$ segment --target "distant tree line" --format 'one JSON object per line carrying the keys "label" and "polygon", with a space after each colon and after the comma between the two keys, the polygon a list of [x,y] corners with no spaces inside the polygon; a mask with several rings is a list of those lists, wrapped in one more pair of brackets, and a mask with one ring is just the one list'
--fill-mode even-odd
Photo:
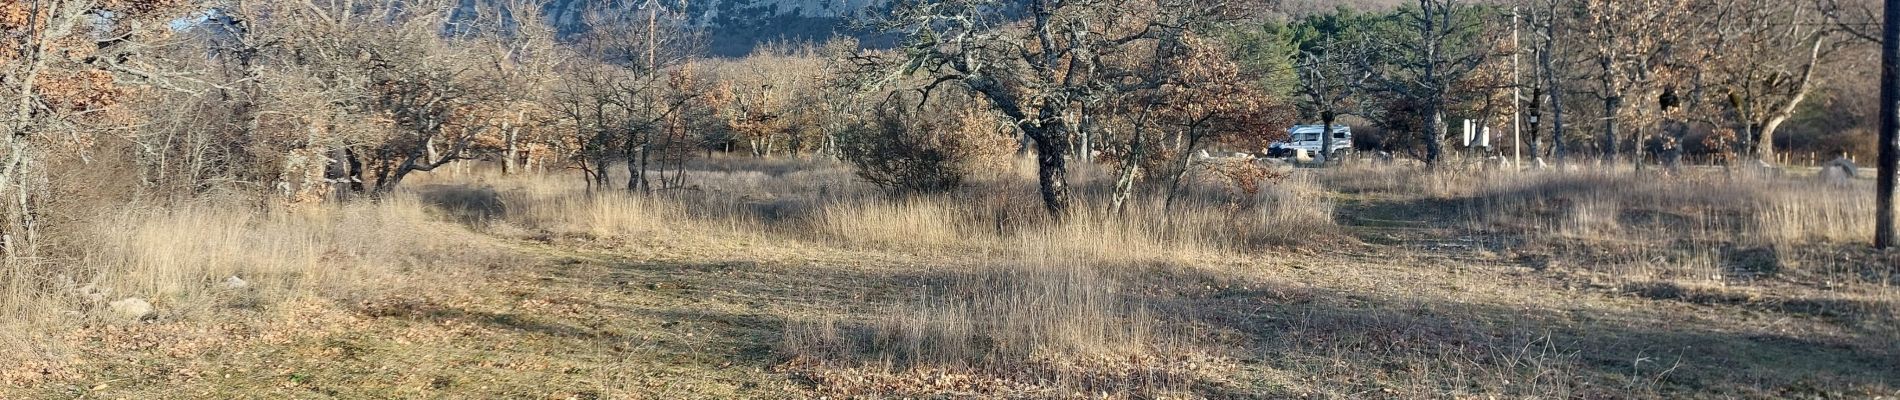
{"label": "distant tree line", "polygon": [[1114,170],[1111,211],[1119,212],[1139,192],[1175,197],[1190,175],[1206,173],[1252,189],[1277,174],[1257,163],[1222,162],[1197,156],[1202,149],[1259,151],[1299,122],[1379,127],[1386,133],[1369,147],[1438,164],[1462,150],[1448,143],[1461,119],[1499,128],[1522,124],[1526,156],[1560,162],[1674,164],[1690,153],[1726,160],[1776,160],[1782,138],[1792,122],[1856,131],[1860,124],[1816,122],[1832,110],[1863,109],[1844,88],[1864,77],[1846,72],[1872,54],[1858,9],[1829,0],[1522,0],[1511,2],[1416,0],[1391,8],[1286,13],[1262,2],[1219,0],[960,0],[900,2],[862,27],[902,38],[895,48],[865,48],[852,39],[767,45],[745,58],[707,57],[707,34],[666,5],[587,15],[579,34],[566,35],[542,15],[545,0],[368,2],[344,0],[0,0],[0,102],[7,106],[0,184],[6,254],[30,255],[35,231],[58,221],[61,204],[102,199],[183,199],[242,192],[278,205],[379,197],[411,177],[471,160],[491,160],[505,172],[569,172],[593,189],[657,193],[685,188],[685,162],[710,153],[836,158],[857,166],[863,178],[897,193],[949,190],[973,174],[1002,169],[1014,154],[1034,154],[1043,206],[1057,218],[1073,211],[1069,172],[1079,162]]}

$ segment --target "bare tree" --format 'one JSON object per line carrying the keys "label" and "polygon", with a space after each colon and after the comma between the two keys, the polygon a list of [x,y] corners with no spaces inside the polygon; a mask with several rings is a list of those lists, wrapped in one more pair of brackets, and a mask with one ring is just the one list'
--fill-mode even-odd
{"label": "bare tree", "polygon": [[398,186],[410,173],[428,172],[453,162],[472,159],[470,148],[479,136],[489,133],[490,125],[484,121],[458,120],[478,116],[465,114],[480,104],[497,101],[498,91],[492,82],[477,82],[470,77],[475,59],[459,57],[425,57],[413,60],[413,64],[396,61],[395,54],[386,55],[371,53],[373,84],[379,89],[373,104],[393,120],[399,132],[377,148],[380,162],[376,167],[376,192],[386,193]]}
{"label": "bare tree", "polygon": [[539,130],[532,121],[543,118],[545,99],[553,77],[553,68],[563,54],[558,48],[556,28],[550,25],[543,13],[548,0],[508,0],[477,4],[477,21],[485,25],[485,35],[494,48],[487,61],[490,70],[486,73],[495,79],[504,97],[504,111],[512,114],[502,117],[500,129],[503,150],[500,157],[504,174],[518,173],[524,149]]}
{"label": "bare tree", "polygon": [[[1223,43],[1196,32],[1241,11],[1224,2],[1158,2],[1159,11],[1146,20],[1111,17],[1110,21],[1120,21],[1126,32],[1147,31],[1150,37],[1119,46],[1079,38],[1084,52],[1092,55],[1084,60],[1083,80],[1094,80],[1073,109],[1073,133],[1086,139],[1078,151],[1089,151],[1107,144],[1104,152],[1115,153],[1120,162],[1110,205],[1111,212],[1122,213],[1146,170],[1158,170],[1173,178],[1166,188],[1170,205],[1182,178],[1191,169],[1193,152],[1211,136],[1233,133],[1242,124],[1230,122],[1273,111],[1256,79],[1243,72]],[[1278,128],[1268,127],[1257,133],[1273,132]],[[1110,37],[1126,33],[1093,36]]]}
{"label": "bare tree", "polygon": [[1881,0],[1812,0],[1819,11],[1826,17],[1827,21],[1843,32],[1855,38],[1868,42],[1880,42],[1883,34],[1883,16],[1880,11]]}
{"label": "bare tree", "polygon": [[307,53],[326,55],[315,66],[327,67],[317,74],[343,80],[338,82],[362,86],[361,98],[338,98],[339,105],[388,121],[389,132],[360,138],[372,157],[366,162],[375,173],[374,194],[393,192],[412,172],[428,172],[457,161],[474,159],[471,148],[495,126],[493,104],[500,100],[500,88],[494,80],[481,78],[479,71],[485,64],[477,50],[476,31],[459,26],[463,21],[456,19],[459,2],[441,0],[372,5],[345,2],[279,9],[300,17],[311,31],[301,33],[282,57],[293,65],[313,62],[297,56]]}
{"label": "bare tree", "polygon": [[1351,41],[1328,40],[1311,49],[1302,49],[1298,56],[1299,81],[1297,91],[1300,98],[1299,105],[1308,115],[1318,115],[1324,130],[1321,146],[1323,157],[1331,163],[1339,156],[1333,153],[1334,141],[1334,128],[1338,116],[1348,114],[1359,108],[1358,96],[1372,77],[1364,68],[1358,67],[1368,61],[1361,41]]}
{"label": "bare tree", "polygon": [[1814,3],[1767,0],[1716,0],[1711,9],[1701,12],[1713,34],[1707,44],[1718,57],[1700,58],[1700,65],[1719,76],[1721,91],[1740,131],[1745,148],[1736,150],[1770,162],[1775,160],[1775,132],[1790,118],[1817,87],[1817,69],[1847,43],[1833,25],[1827,23]]}
{"label": "bare tree", "polygon": [[800,129],[810,125],[799,120],[799,116],[807,113],[812,104],[804,104],[801,98],[816,79],[811,73],[822,71],[815,59],[784,54],[781,50],[769,47],[757,52],[747,60],[720,63],[717,71],[720,87],[714,95],[715,106],[723,111],[727,127],[741,139],[754,157],[769,157],[780,151],[788,153],[800,151],[805,144]]}
{"label": "bare tree", "polygon": [[[1556,163],[1563,163],[1567,153],[1565,134],[1567,130],[1564,98],[1570,70],[1572,51],[1563,46],[1570,20],[1560,16],[1560,3],[1567,0],[1530,0],[1526,6],[1529,11],[1527,23],[1532,38],[1528,47],[1532,54],[1532,77],[1527,84],[1531,93],[1528,99],[1527,113],[1530,119],[1529,130],[1530,137],[1529,149],[1534,159],[1541,159],[1545,148]],[[1548,121],[1550,127],[1549,146],[1545,147],[1540,131],[1545,121],[1542,117],[1546,108],[1551,116]]]}
{"label": "bare tree", "polygon": [[623,162],[629,174],[625,190],[651,192],[653,180],[648,176],[656,151],[677,151],[668,147],[681,145],[684,132],[677,114],[704,93],[682,91],[679,85],[692,81],[689,71],[683,70],[701,52],[703,38],[686,24],[684,13],[666,10],[659,2],[648,2],[642,7],[645,12],[634,14],[596,14],[589,18],[588,33],[579,39],[578,52],[569,58],[561,73],[568,78],[557,93],[560,112],[572,125],[574,136],[570,140],[578,149],[572,155],[592,186],[605,187],[608,183],[608,165],[615,161]]}
{"label": "bare tree", "polygon": [[1671,58],[1689,59],[1684,53],[1700,50],[1684,44],[1691,29],[1686,18],[1692,11],[1690,0],[1584,0],[1573,4],[1577,20],[1576,37],[1582,42],[1583,52],[1595,69],[1591,74],[1592,87],[1587,92],[1601,102],[1603,110],[1602,160],[1607,163],[1616,163],[1619,150],[1619,127],[1629,122],[1622,119],[1626,114],[1628,101],[1649,90],[1657,90],[1651,85],[1671,72],[1669,64]]}
{"label": "bare tree", "polygon": [[[1189,37],[1182,55],[1168,66],[1176,82],[1168,86],[1160,112],[1161,118],[1175,133],[1172,148],[1166,153],[1174,156],[1168,163],[1175,167],[1168,182],[1164,207],[1171,209],[1179,195],[1185,178],[1197,169],[1196,158],[1201,146],[1214,142],[1239,148],[1259,149],[1286,137],[1286,129],[1296,118],[1296,107],[1263,90],[1233,61],[1227,58],[1226,51],[1220,44],[1196,37]],[[1220,166],[1230,168],[1258,168],[1252,162],[1242,165]]]}
{"label": "bare tree", "polygon": [[1425,161],[1430,165],[1437,165],[1443,154],[1443,139],[1446,134],[1446,114],[1460,83],[1500,54],[1493,20],[1496,16],[1484,7],[1458,0],[1418,0],[1415,6],[1408,6],[1398,12],[1405,39],[1383,43],[1387,47],[1370,49],[1384,62],[1369,63],[1371,81],[1380,89],[1408,99],[1419,108],[1426,148]]}
{"label": "bare tree", "polygon": [[1068,174],[1074,120],[1073,108],[1088,97],[1095,85],[1106,83],[1089,69],[1089,64],[1148,43],[1137,43],[1152,38],[1164,5],[1130,0],[1032,0],[1019,5],[995,0],[956,0],[933,2],[916,2],[903,5],[881,27],[910,34],[899,59],[868,55],[859,57],[866,67],[888,72],[887,82],[908,75],[925,74],[919,89],[926,99],[936,90],[953,86],[979,95],[994,111],[1017,123],[1018,130],[1033,144],[1037,153],[1041,191],[1046,211],[1059,217],[1068,213],[1071,201]]}
{"label": "bare tree", "polygon": [[0,165],[0,205],[6,221],[0,232],[0,248],[10,256],[31,255],[36,229],[34,208],[44,184],[43,160],[62,148],[56,144],[86,140],[98,130],[81,128],[82,124],[101,117],[120,101],[120,80],[156,80],[155,74],[132,65],[144,56],[145,44],[162,36],[166,21],[179,15],[190,5],[182,0],[97,1],[93,0],[0,1],[0,102],[6,110],[0,126],[0,150],[6,153]]}
{"label": "bare tree", "polygon": [[1045,208],[1053,215],[1065,215],[1071,200],[1067,184],[1069,135],[1065,113],[1081,88],[1075,69],[1063,67],[1063,60],[1077,55],[1063,51],[1057,37],[1063,28],[1054,17],[1084,3],[1065,0],[1029,0],[1028,5],[1029,24],[1025,28],[1007,29],[1011,18],[1003,4],[994,1],[966,0],[912,4],[899,10],[888,27],[911,33],[903,59],[894,65],[903,74],[923,72],[932,76],[921,90],[925,96],[945,84],[953,83],[982,96],[996,111],[1017,122],[1022,133],[1035,143],[1038,155],[1039,179]]}
{"label": "bare tree", "polygon": [[622,135],[619,131],[627,119],[618,103],[614,99],[617,92],[609,90],[612,81],[618,78],[622,72],[613,66],[587,59],[585,55],[572,55],[557,69],[563,78],[554,93],[554,108],[564,121],[565,126],[573,131],[555,142],[563,147],[557,151],[580,172],[590,191],[597,186],[604,188],[609,184],[609,164],[615,153],[614,139]]}

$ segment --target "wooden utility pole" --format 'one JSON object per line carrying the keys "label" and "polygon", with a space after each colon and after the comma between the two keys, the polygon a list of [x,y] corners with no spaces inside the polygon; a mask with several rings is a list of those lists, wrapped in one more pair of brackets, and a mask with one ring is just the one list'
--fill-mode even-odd
{"label": "wooden utility pole", "polygon": [[647,69],[649,81],[654,81],[657,76],[657,14],[659,10],[658,1],[650,1],[644,6],[649,7],[649,21],[647,35],[647,55]]}
{"label": "wooden utility pole", "polygon": [[1896,205],[1894,201],[1896,190],[1900,190],[1900,0],[1885,0],[1882,48],[1881,100],[1878,173],[1877,178],[1875,247],[1883,249],[1892,249],[1900,244],[1900,232],[1896,232]]}
{"label": "wooden utility pole", "polygon": [[1519,170],[1523,167],[1522,152],[1523,142],[1521,137],[1522,131],[1522,118],[1523,112],[1520,106],[1522,95],[1520,80],[1520,63],[1521,45],[1519,30],[1519,23],[1520,19],[1519,8],[1514,6],[1512,10],[1512,46],[1513,52],[1511,56],[1512,72],[1512,113],[1513,135],[1513,166]]}

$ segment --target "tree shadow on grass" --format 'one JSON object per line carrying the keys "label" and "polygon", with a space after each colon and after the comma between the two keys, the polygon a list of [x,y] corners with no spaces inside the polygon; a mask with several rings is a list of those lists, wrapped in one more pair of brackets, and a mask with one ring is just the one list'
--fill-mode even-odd
{"label": "tree shadow on grass", "polygon": [[1514,308],[1501,305],[1439,302],[1391,295],[1323,290],[1282,284],[1251,291],[1164,301],[1200,323],[1241,333],[1247,359],[1300,378],[1295,382],[1251,388],[1262,392],[1228,393],[1213,397],[1318,395],[1322,397],[1377,398],[1431,398],[1484,395],[1578,398],[1712,398],[1865,397],[1895,394],[1900,383],[1900,361],[1890,340],[1876,337],[1805,336],[1750,327],[1698,325],[1687,319],[1637,309],[1610,313],[1591,310]]}
{"label": "tree shadow on grass", "polygon": [[441,211],[454,221],[473,227],[480,227],[504,216],[508,209],[499,192],[492,187],[461,185],[433,184],[417,187],[414,191],[422,202]]}
{"label": "tree shadow on grass", "polygon": [[[1890,341],[1851,334],[1804,335],[1733,323],[1698,325],[1667,310],[1532,309],[1499,304],[1454,303],[1385,293],[1359,293],[1286,284],[1254,283],[1251,289],[1202,290],[1193,276],[1151,281],[1138,274],[1126,277],[1125,286],[1191,290],[1132,290],[1124,295],[1153,308],[1163,321],[1193,324],[1236,333],[1234,357],[1255,366],[1282,372],[1305,382],[1192,384],[1193,392],[1209,398],[1269,398],[1306,395],[1353,398],[1438,398],[1467,394],[1583,398],[1764,398],[1892,395],[1900,383],[1900,359]],[[768,369],[788,360],[774,347],[783,342],[788,325],[813,322],[797,316],[810,311],[844,312],[847,318],[873,318],[879,307],[910,301],[921,287],[944,287],[959,277],[957,272],[906,273],[735,263],[672,264],[629,263],[612,266],[611,275],[620,280],[678,282],[660,287],[687,298],[724,297],[725,301],[772,305],[745,311],[714,311],[687,306],[623,310],[630,317],[684,322],[715,336],[722,361]],[[1784,307],[1736,309],[1721,312],[1780,313],[1801,321],[1844,316],[1809,312],[1801,303]],[[1193,274],[1193,268],[1164,273]],[[857,336],[875,336],[859,328]]]}
{"label": "tree shadow on grass", "polygon": [[425,300],[400,299],[395,301],[360,306],[355,309],[358,313],[375,318],[389,318],[421,322],[467,322],[504,330],[564,338],[585,339],[613,339],[610,332],[565,324],[513,313],[500,313],[472,310]]}
{"label": "tree shadow on grass", "polygon": [[[1830,318],[1872,318],[1812,312],[1806,303],[1767,308],[1745,308],[1720,299],[1668,294],[1664,289],[1640,288],[1635,294],[1662,308],[1531,308],[1506,304],[1462,303],[1431,298],[1431,293],[1370,293],[1318,288],[1283,282],[1247,282],[1242,289],[1193,289],[1203,280],[1241,280],[1218,274],[1153,278],[1148,272],[1120,277],[1131,290],[1121,295],[1150,306],[1164,322],[1205,327],[1210,334],[1185,340],[1223,344],[1242,365],[1233,382],[1189,385],[1193,393],[1206,398],[1435,398],[1469,396],[1592,398],[1713,398],[1868,397],[1894,394],[1900,382],[1900,357],[1891,338],[1817,330],[1790,330],[1710,319],[1684,318],[1682,313],[1708,306],[1730,314],[1765,313],[1784,316],[1798,324]],[[831,267],[800,262],[768,263],[741,260],[685,263],[635,261],[604,257],[551,267],[547,285],[571,286],[583,293],[613,292],[640,296],[640,303],[608,298],[586,299],[622,324],[641,323],[645,328],[598,328],[552,316],[495,314],[430,304],[411,305],[398,311],[364,310],[371,315],[422,320],[455,319],[561,339],[573,347],[612,347],[636,340],[676,362],[768,372],[788,361],[779,348],[792,324],[811,324],[818,314],[865,321],[915,298],[919,289],[948,287],[968,271]],[[875,336],[861,328],[842,335]],[[1191,275],[1198,269],[1178,268],[1172,273]]]}

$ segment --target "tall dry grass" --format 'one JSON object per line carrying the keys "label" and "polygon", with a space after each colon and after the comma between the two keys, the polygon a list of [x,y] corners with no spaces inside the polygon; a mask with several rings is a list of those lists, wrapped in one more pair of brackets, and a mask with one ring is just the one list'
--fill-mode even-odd
{"label": "tall dry grass", "polygon": [[[1743,388],[1781,379],[1806,379],[1820,369],[1756,346],[1759,335],[1787,334],[1805,341],[1838,334],[1862,352],[1887,352],[1900,327],[1900,254],[1870,249],[1873,189],[1868,181],[1836,182],[1794,172],[1776,174],[1691,168],[1681,171],[1582,168],[1521,171],[1444,166],[1435,171],[1413,166],[1357,165],[1319,173],[1319,179],[1346,199],[1341,214],[1363,238],[1385,244],[1399,254],[1423,255],[1485,273],[1459,276],[1476,284],[1508,284],[1507,295],[1534,293],[1544,285],[1559,285],[1558,302],[1592,303],[1604,295],[1624,303],[1602,309],[1608,314],[1622,307],[1638,307],[1672,321],[1687,313],[1696,313],[1696,324],[1732,324],[1742,331],[1792,321],[1811,329],[1795,335],[1774,327],[1770,333],[1698,338],[1688,359],[1617,370],[1631,376],[1611,396],[1642,398],[1692,397],[1730,385]],[[1468,373],[1497,374],[1472,387],[1474,398],[1495,394],[1570,397],[1602,392],[1588,385],[1591,358],[1630,351],[1590,339],[1615,336],[1614,329],[1591,328],[1568,340],[1548,332],[1503,332],[1394,348],[1392,359],[1417,359],[1428,365],[1461,358],[1450,354],[1433,354],[1436,344],[1457,343],[1456,350],[1483,349],[1508,362],[1475,363],[1446,370],[1407,370],[1396,397],[1458,396],[1463,389],[1443,383]],[[1406,320],[1405,311],[1384,310],[1311,333],[1330,343],[1350,342],[1356,332],[1417,332],[1416,326],[1390,328],[1382,325]],[[1763,366],[1777,370],[1760,381],[1678,386],[1683,382],[1718,382],[1733,371]],[[1441,314],[1458,308],[1435,303],[1421,308],[1436,314],[1429,323],[1455,326],[1466,319]],[[1295,362],[1305,375],[1351,374],[1331,371],[1325,358]],[[1733,356],[1699,360],[1693,355],[1730,346],[1744,348]],[[1643,332],[1632,340],[1647,341],[1675,334],[1677,328],[1663,328],[1664,333]],[[1791,396],[1790,391],[1767,391],[1742,396]],[[1596,315],[1563,324],[1589,324]],[[1537,319],[1534,313],[1507,318]],[[1645,357],[1649,343],[1634,356]]]}
{"label": "tall dry grass", "polygon": [[[895,296],[868,295],[835,302],[869,308],[792,318],[778,349],[794,372],[822,381],[840,397],[969,392],[972,396],[1062,397],[1079,392],[1120,397],[1166,397],[1230,373],[1234,363],[1207,353],[1192,322],[1153,290],[1156,269],[1187,269],[1221,258],[1256,258],[1289,247],[1333,243],[1363,227],[1343,227],[1335,222],[1378,207],[1421,222],[1419,241],[1472,236],[1506,260],[1543,257],[1547,268],[1582,271],[1637,283],[1681,282],[1644,293],[1739,285],[1767,273],[1848,283],[1843,292],[1825,294],[1846,304],[1900,303],[1889,275],[1869,275],[1865,261],[1835,262],[1828,257],[1867,257],[1838,249],[1864,241],[1872,191],[1793,178],[1704,174],[1669,177],[1633,172],[1514,172],[1356,166],[1335,170],[1303,170],[1253,196],[1240,196],[1201,181],[1170,209],[1156,194],[1143,194],[1123,213],[1106,209],[1107,173],[1084,168],[1077,173],[1077,211],[1059,220],[1044,215],[1028,169],[998,174],[957,193],[891,199],[856,181],[845,167],[829,162],[734,159],[697,162],[687,170],[689,187],[644,194],[587,187],[575,176],[535,174],[505,177],[480,170],[429,175],[395,198],[294,210],[262,210],[246,205],[199,203],[111,210],[57,233],[55,259],[12,263],[0,284],[5,321],[0,341],[24,354],[43,351],[31,325],[112,318],[104,303],[124,297],[150,298],[165,319],[205,315],[238,296],[257,306],[305,296],[346,298],[366,292],[420,288],[476,273],[506,256],[468,251],[499,238],[614,243],[650,239],[714,243],[713,251],[759,245],[826,248],[894,254],[926,262],[874,272],[916,284]],[[1314,331],[1326,336],[1370,325],[1380,332],[1411,330],[1402,317],[1381,315]],[[251,284],[241,291],[222,285],[233,275]],[[1416,388],[1432,387],[1434,378],[1417,376]]]}
{"label": "tall dry grass", "polygon": [[1600,237],[1667,229],[1679,233],[1696,229],[1715,231],[1729,238],[1771,244],[1798,244],[1816,242],[1852,243],[1871,240],[1873,197],[1870,180],[1840,183],[1813,177],[1708,169],[1690,169],[1672,173],[1658,170],[1600,169],[1565,171],[1553,169],[1513,172],[1495,169],[1421,168],[1361,165],[1324,174],[1323,183],[1347,193],[1379,193],[1409,199],[1458,200],[1468,207],[1458,212],[1476,229],[1535,230],[1584,237]]}
{"label": "tall dry grass", "polygon": [[1104,181],[1077,181],[1080,193],[1072,214],[1059,220],[1048,217],[1034,188],[1033,177],[1007,176],[989,179],[957,193],[892,198],[854,179],[846,166],[836,163],[789,160],[776,163],[738,158],[727,164],[697,163],[688,172],[692,187],[645,195],[611,188],[589,191],[578,180],[541,177],[485,178],[497,202],[506,206],[494,216],[500,227],[522,235],[642,236],[655,234],[740,235],[764,234],[821,245],[931,253],[983,251],[1014,251],[1025,238],[1054,238],[1053,243],[1073,244],[1068,251],[1112,260],[1230,256],[1337,234],[1332,200],[1313,178],[1302,174],[1242,200],[1206,187],[1192,192],[1171,209],[1164,208],[1161,193],[1143,194],[1125,213],[1108,212]]}
{"label": "tall dry grass", "polygon": [[1636,171],[1631,169],[1506,171],[1445,168],[1437,170],[1362,166],[1327,173],[1321,180],[1343,192],[1366,196],[1379,203],[1411,205],[1415,217],[1448,221],[1466,235],[1486,239],[1489,251],[1505,251],[1532,258],[1551,258],[1550,263],[1629,281],[1677,281],[1698,284],[1733,284],[1783,274],[1800,281],[1854,282],[1869,285],[1867,292],[1892,294],[1894,269],[1869,267],[1880,257],[1865,250],[1872,233],[1873,193],[1870,181],[1834,182],[1811,176],[1714,169]]}
{"label": "tall dry grass", "polygon": [[[900,253],[959,262],[914,272],[935,277],[900,300],[876,303],[862,313],[831,315],[789,324],[780,351],[817,378],[850,381],[849,373],[885,377],[852,382],[892,382],[933,374],[955,382],[1004,382],[1017,387],[947,388],[1005,395],[1023,390],[1072,390],[1138,395],[1177,391],[1224,364],[1191,349],[1192,335],[1158,312],[1130,284],[1156,265],[1188,265],[1227,257],[1252,257],[1275,248],[1336,237],[1333,200],[1311,175],[1299,175],[1242,199],[1217,187],[1197,187],[1170,209],[1159,194],[1144,194],[1124,213],[1107,211],[1105,173],[1078,171],[1076,212],[1058,220],[1045,214],[1031,174],[1020,171],[988,177],[957,193],[892,198],[855,180],[845,166],[826,162],[732,160],[728,163],[702,162],[688,169],[690,188],[645,195],[613,190],[589,192],[574,179],[515,178],[489,180],[505,208],[486,229],[509,235],[603,241],[664,236],[671,240],[812,246]],[[864,299],[840,299],[839,304],[862,303]],[[857,394],[890,394],[887,388]],[[850,393],[852,384],[831,386]]]}
{"label": "tall dry grass", "polygon": [[1141,304],[1118,294],[1118,282],[1095,268],[1050,260],[992,260],[956,270],[936,285],[918,288],[900,303],[877,305],[882,308],[871,321],[822,320],[791,330],[786,338],[786,350],[803,356],[868,363],[889,367],[919,365],[973,367],[1018,362],[1042,355],[1054,354],[1117,357],[1150,353],[1159,337],[1154,316]]}
{"label": "tall dry grass", "polygon": [[137,298],[154,306],[147,318],[182,320],[215,316],[233,306],[262,310],[287,300],[314,297],[344,300],[391,291],[445,286],[447,281],[481,275],[483,268],[505,261],[503,252],[484,248],[484,241],[408,193],[379,201],[269,210],[246,204],[204,202],[161,207],[134,207],[97,213],[98,217],[67,225],[47,239],[48,258],[31,262],[11,260],[0,287],[0,336],[21,356],[53,356],[63,351],[54,347],[62,330],[82,322],[124,320],[131,317],[111,308],[110,302]]}
{"label": "tall dry grass", "polygon": [[984,260],[971,267],[955,269],[940,284],[916,288],[907,300],[878,306],[869,320],[844,320],[831,315],[789,324],[780,348],[793,371],[822,383],[821,389],[839,396],[928,396],[939,392],[994,397],[1064,397],[1079,393],[1116,398],[1167,396],[1171,393],[1188,393],[1196,383],[1223,377],[1231,365],[1204,351],[1182,324],[1161,317],[1157,309],[1124,283],[1122,266],[1107,268],[1097,262],[1045,253],[1044,257]]}
{"label": "tall dry grass", "polygon": [[910,198],[897,200],[837,201],[821,205],[813,235],[837,244],[918,250],[966,251],[1018,248],[1021,241],[1048,243],[1068,253],[1087,254],[1106,260],[1179,259],[1244,255],[1338,233],[1331,198],[1308,179],[1292,179],[1236,204],[1227,200],[1180,201],[1172,208],[1163,207],[1162,195],[1139,195],[1128,209],[1120,212],[1111,211],[1103,196],[1085,194],[1076,200],[1073,212],[1059,220],[1049,218],[1042,209],[1040,198],[1026,187],[958,195]]}

